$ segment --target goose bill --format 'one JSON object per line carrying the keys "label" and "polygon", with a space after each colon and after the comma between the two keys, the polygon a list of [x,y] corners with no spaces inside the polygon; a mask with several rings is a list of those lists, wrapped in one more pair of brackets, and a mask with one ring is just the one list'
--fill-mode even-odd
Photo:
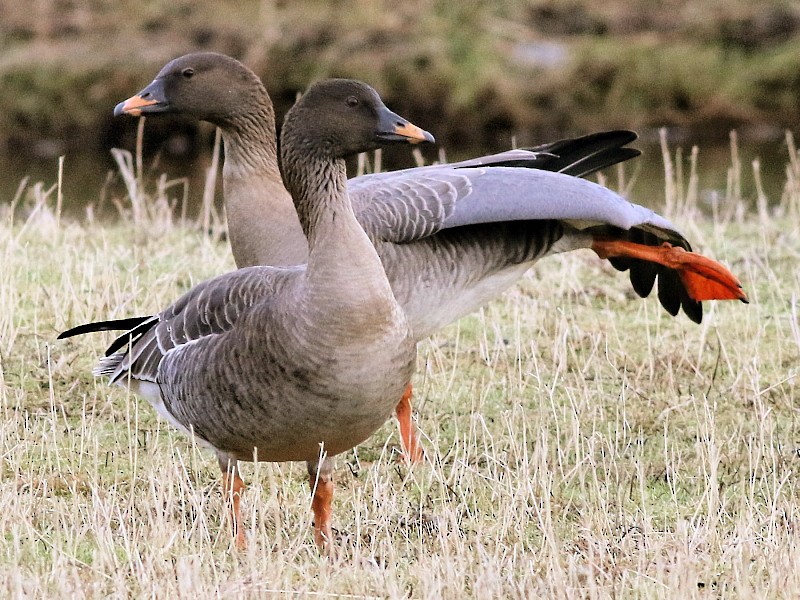
{"label": "goose bill", "polygon": [[160,80],[155,80],[148,86],[139,93],[116,105],[114,112],[114,116],[127,115],[137,117],[149,113],[166,112],[169,108],[169,104],[165,99],[165,97]]}
{"label": "goose bill", "polygon": [[381,131],[378,135],[378,138],[383,141],[391,141],[411,143],[418,143],[425,142],[434,143],[435,139],[433,135],[426,131],[411,123],[386,108],[380,116],[380,127]]}

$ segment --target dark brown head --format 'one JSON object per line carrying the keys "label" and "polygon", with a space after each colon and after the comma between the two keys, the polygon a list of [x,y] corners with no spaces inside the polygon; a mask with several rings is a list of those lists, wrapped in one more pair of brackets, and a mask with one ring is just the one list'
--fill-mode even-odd
{"label": "dark brown head", "polygon": [[184,115],[223,126],[237,117],[266,109],[272,114],[271,102],[261,81],[252,71],[238,61],[226,55],[209,52],[187,54],[175,59],[164,66],[153,81],[139,93],[116,106],[114,112],[115,116],[126,115],[136,116],[167,113]]}
{"label": "dark brown head", "polygon": [[373,88],[359,81],[342,79],[330,79],[313,84],[286,116],[282,135],[281,152],[285,157],[285,150],[337,159],[393,143],[407,143],[434,142],[433,136],[389,110]]}

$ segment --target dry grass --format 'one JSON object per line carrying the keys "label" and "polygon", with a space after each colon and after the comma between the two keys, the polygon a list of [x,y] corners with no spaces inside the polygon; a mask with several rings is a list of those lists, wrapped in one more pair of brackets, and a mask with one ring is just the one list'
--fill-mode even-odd
{"label": "dry grass", "polygon": [[[0,595],[6,597],[423,597],[787,597],[800,589],[798,451],[800,435],[796,406],[800,342],[799,163],[794,155],[787,172],[787,193],[777,207],[750,214],[735,195],[737,165],[733,164],[730,190],[711,218],[700,215],[690,176],[671,172],[670,205],[698,249],[727,263],[742,279],[752,304],[709,303],[702,326],[666,316],[655,299],[635,300],[626,279],[589,254],[575,253],[542,261],[510,294],[421,345],[416,385],[420,424],[431,461],[410,470],[396,461],[397,437],[393,422],[339,461],[335,515],[341,556],[329,562],[317,555],[310,529],[309,494],[301,465],[245,465],[245,512],[251,545],[245,553],[233,552],[223,517],[216,461],[156,419],[147,403],[91,377],[90,368],[105,346],[101,335],[56,343],[59,330],[83,321],[153,312],[199,280],[233,267],[226,244],[149,208],[114,226],[69,223],[55,218],[56,191],[43,186],[26,195],[35,209],[23,220],[0,212],[0,438],[2,445]],[[161,186],[156,208],[180,202],[180,186]]]}

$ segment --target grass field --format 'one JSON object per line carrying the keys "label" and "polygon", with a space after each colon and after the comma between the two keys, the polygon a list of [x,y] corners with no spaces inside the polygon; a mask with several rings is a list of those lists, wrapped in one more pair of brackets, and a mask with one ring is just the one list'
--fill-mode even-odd
{"label": "grass field", "polygon": [[[39,185],[25,191],[30,210],[0,210],[0,430],[2,477],[0,484],[0,597],[126,598],[257,597],[427,598],[498,597],[790,597],[800,591],[800,426],[797,408],[800,338],[800,165],[794,155],[782,200],[750,210],[738,187],[740,165],[733,164],[728,194],[711,217],[697,208],[697,182],[687,175],[667,176],[667,208],[697,249],[727,264],[741,279],[752,303],[707,303],[703,325],[667,316],[655,299],[637,300],[625,277],[586,252],[542,260],[512,292],[421,345],[415,384],[419,422],[430,461],[411,469],[397,461],[398,435],[391,421],[361,447],[339,458],[334,512],[340,556],[322,559],[314,546],[304,465],[246,463],[244,507],[251,546],[243,553],[231,548],[215,460],[157,419],[147,403],[90,375],[109,338],[100,334],[57,343],[57,332],[84,321],[152,313],[200,280],[233,267],[225,241],[170,218],[163,204],[120,205],[125,214],[116,224],[66,222],[57,214],[57,189]],[[179,186],[164,193],[180,197]]]}

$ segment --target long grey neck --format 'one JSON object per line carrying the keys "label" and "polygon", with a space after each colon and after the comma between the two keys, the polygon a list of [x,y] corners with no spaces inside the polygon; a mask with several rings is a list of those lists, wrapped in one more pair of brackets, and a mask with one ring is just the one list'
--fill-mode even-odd
{"label": "long grey neck", "polygon": [[336,222],[339,218],[338,228],[352,222],[358,225],[347,194],[347,181],[345,163],[340,159],[330,159],[307,154],[299,160],[293,154],[290,166],[286,168],[287,186],[291,194],[301,227],[308,241],[309,252],[313,253],[319,242],[326,237],[329,229],[337,227]]}
{"label": "long grey neck", "polygon": [[277,146],[274,113],[270,104],[233,116],[220,122],[225,149],[226,162],[230,167],[232,176],[246,177],[254,174],[281,179],[278,165]]}
{"label": "long grey neck", "polygon": [[308,239],[309,253],[307,276],[314,289],[322,290],[329,298],[335,294],[341,300],[346,297],[356,305],[363,305],[365,298],[379,297],[393,305],[394,299],[382,265],[374,247],[356,219],[347,192],[346,166],[343,160],[317,156],[310,152],[299,153],[285,152],[282,157],[286,184],[292,195],[299,220]]}
{"label": "long grey neck", "polygon": [[223,188],[231,247],[237,267],[260,265],[287,266],[305,263],[307,259],[307,243],[301,228],[290,196],[283,185],[278,165],[274,113],[265,92],[260,107],[220,123],[225,150],[223,173]]}

